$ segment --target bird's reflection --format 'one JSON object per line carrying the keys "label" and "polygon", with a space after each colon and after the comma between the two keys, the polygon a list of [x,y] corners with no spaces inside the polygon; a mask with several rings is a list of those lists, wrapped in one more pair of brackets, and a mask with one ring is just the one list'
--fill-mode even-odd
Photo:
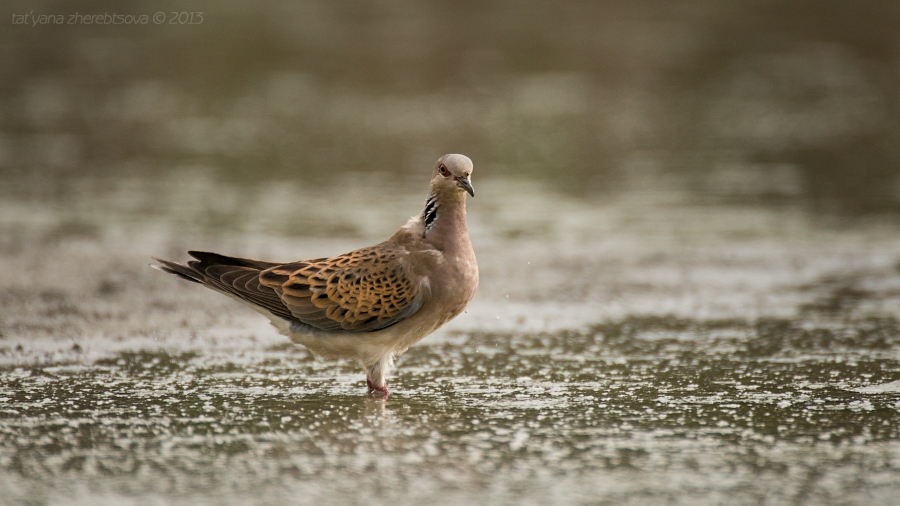
{"label": "bird's reflection", "polygon": [[391,411],[386,408],[388,400],[382,397],[367,396],[364,400],[364,409],[363,414],[364,418],[371,420],[372,419],[379,420],[383,419],[386,415],[390,415]]}

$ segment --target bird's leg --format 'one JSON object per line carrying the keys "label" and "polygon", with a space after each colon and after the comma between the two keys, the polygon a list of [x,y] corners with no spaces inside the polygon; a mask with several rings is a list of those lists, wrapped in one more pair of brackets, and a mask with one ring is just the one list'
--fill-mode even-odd
{"label": "bird's leg", "polygon": [[388,354],[381,357],[373,363],[367,364],[363,364],[366,373],[368,390],[370,394],[374,394],[378,393],[386,398],[389,392],[387,386],[386,378],[393,364],[393,358],[392,354]]}
{"label": "bird's leg", "polygon": [[376,386],[371,380],[367,379],[368,393],[373,396],[377,396],[387,398],[389,394],[389,392],[386,381],[381,387]]}

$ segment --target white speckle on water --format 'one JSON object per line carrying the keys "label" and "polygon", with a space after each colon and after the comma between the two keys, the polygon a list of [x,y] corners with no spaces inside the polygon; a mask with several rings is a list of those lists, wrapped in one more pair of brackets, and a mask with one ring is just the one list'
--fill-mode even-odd
{"label": "white speckle on water", "polygon": [[890,382],[876,385],[872,385],[850,389],[853,391],[861,393],[872,394],[895,393],[900,393],[900,380]]}
{"label": "white speckle on water", "polygon": [[519,429],[512,437],[509,444],[510,450],[515,451],[519,450],[523,447],[530,437],[527,431],[523,429]]}
{"label": "white speckle on water", "polygon": [[848,403],[847,407],[852,411],[867,411],[867,412],[876,410],[872,403],[867,399],[863,400],[858,400]]}

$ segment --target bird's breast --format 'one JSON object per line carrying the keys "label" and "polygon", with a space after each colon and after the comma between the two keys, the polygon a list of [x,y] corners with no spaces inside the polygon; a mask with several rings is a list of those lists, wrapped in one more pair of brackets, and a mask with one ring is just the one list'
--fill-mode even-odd
{"label": "bird's breast", "polygon": [[452,308],[461,312],[465,306],[473,297],[477,288],[479,275],[477,263],[473,254],[463,254],[446,255],[446,274],[442,277],[444,281],[443,285],[444,296],[451,301]]}

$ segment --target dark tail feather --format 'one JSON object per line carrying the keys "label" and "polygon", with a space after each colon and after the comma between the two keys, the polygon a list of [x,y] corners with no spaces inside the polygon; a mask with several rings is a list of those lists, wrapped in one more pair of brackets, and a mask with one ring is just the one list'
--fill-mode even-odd
{"label": "dark tail feather", "polygon": [[199,264],[202,270],[206,267],[214,265],[223,265],[244,267],[248,267],[260,270],[264,270],[281,264],[250,259],[230,257],[211,252],[189,251],[190,255],[200,262],[191,262],[191,264]]}
{"label": "dark tail feather", "polygon": [[190,255],[197,259],[185,265],[152,257],[161,265],[151,265],[153,268],[205,286],[231,296],[235,296],[250,304],[286,320],[294,320],[293,316],[273,289],[261,285],[258,278],[260,271],[279,264],[247,259],[229,257],[214,253],[190,251]]}
{"label": "dark tail feather", "polygon": [[172,274],[186,280],[202,284],[204,284],[204,281],[199,273],[189,267],[165,260],[154,257],[150,257],[155,261],[160,263],[162,265],[150,265],[151,267],[160,271]]}

